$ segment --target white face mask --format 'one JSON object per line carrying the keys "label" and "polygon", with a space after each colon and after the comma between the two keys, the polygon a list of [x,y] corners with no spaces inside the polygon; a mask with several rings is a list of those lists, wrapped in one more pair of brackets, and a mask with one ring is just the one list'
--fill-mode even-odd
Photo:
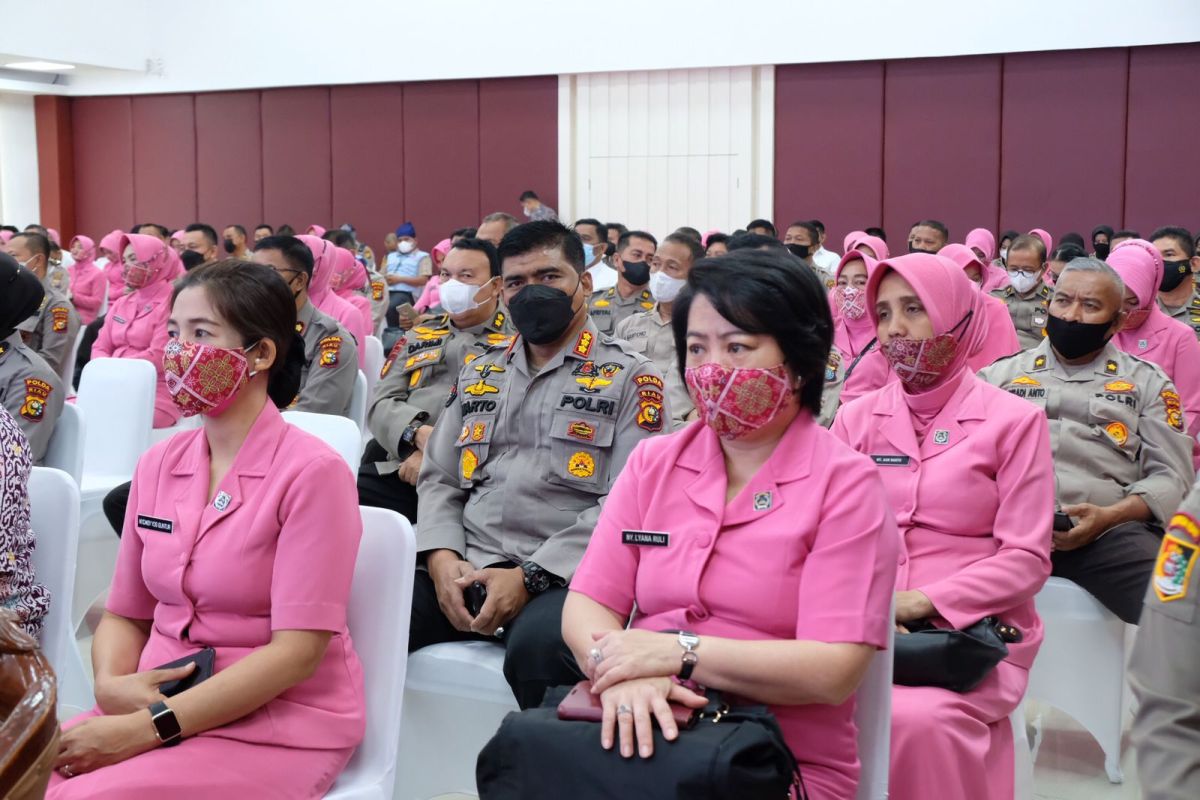
{"label": "white face mask", "polygon": [[999,251],[999,257],[1002,262],[1006,262],[1008,250],[1007,248],[1001,248]]}
{"label": "white face mask", "polygon": [[409,240],[405,240],[398,243],[398,251],[403,254],[408,254],[414,251],[415,247],[415,243]]}
{"label": "white face mask", "polygon": [[438,285],[439,302],[443,309],[450,314],[456,316],[479,308],[481,304],[475,301],[475,297],[484,287],[465,283],[452,279],[441,283]]}
{"label": "white face mask", "polygon": [[686,284],[686,279],[672,277],[661,271],[651,273],[649,281],[649,290],[656,301],[660,303],[672,303]]}
{"label": "white face mask", "polygon": [[1039,282],[1039,277],[1036,273],[1030,274],[1020,271],[1012,270],[1007,273],[1009,277],[1011,285],[1018,294],[1024,294],[1029,292]]}

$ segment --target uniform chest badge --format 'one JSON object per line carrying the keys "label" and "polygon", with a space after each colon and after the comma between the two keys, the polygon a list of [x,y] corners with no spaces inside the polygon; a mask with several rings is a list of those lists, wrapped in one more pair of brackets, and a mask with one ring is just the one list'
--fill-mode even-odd
{"label": "uniform chest badge", "polygon": [[499,392],[499,388],[488,383],[482,379],[475,383],[467,385],[463,389],[464,392],[472,396],[476,397]]}
{"label": "uniform chest badge", "polygon": [[461,473],[464,480],[471,480],[473,475],[477,468],[479,463],[477,455],[469,448],[464,448],[461,459]]}
{"label": "uniform chest badge", "polygon": [[1104,430],[1115,443],[1119,446],[1124,446],[1128,439],[1128,430],[1126,426],[1119,422],[1112,422],[1106,426]]}
{"label": "uniform chest badge", "polygon": [[1138,339],[1138,348],[1141,350],[1146,350],[1148,347],[1148,339]]}
{"label": "uniform chest badge", "polygon": [[1134,384],[1123,380],[1108,381],[1104,386],[1104,391],[1114,393],[1127,393],[1131,392],[1136,388]]}
{"label": "uniform chest badge", "polygon": [[575,421],[570,423],[567,429],[567,435],[578,440],[591,442],[595,439],[596,431],[595,427],[584,421]]}
{"label": "uniform chest badge", "polygon": [[773,504],[773,493],[769,491],[755,493],[753,497],[753,509],[756,511],[765,511],[771,509]]}
{"label": "uniform chest badge", "polygon": [[213,506],[217,511],[222,512],[227,509],[232,499],[230,495],[224,491],[220,491],[214,500]]}
{"label": "uniform chest badge", "polygon": [[945,429],[935,429],[933,440],[935,444],[944,445],[948,443],[950,438],[949,431]]}
{"label": "uniform chest badge", "polygon": [[570,456],[567,465],[567,471],[572,475],[578,478],[589,478],[593,476],[595,472],[595,462],[593,457],[586,452],[580,451]]}
{"label": "uniform chest badge", "polygon": [[1039,386],[1041,385],[1039,381],[1029,376],[1020,376],[1012,381],[1012,385],[1033,386]]}
{"label": "uniform chest badge", "polygon": [[1153,586],[1158,599],[1164,603],[1186,598],[1189,579],[1196,562],[1197,545],[1183,540],[1169,532],[1163,539],[1154,571]]}

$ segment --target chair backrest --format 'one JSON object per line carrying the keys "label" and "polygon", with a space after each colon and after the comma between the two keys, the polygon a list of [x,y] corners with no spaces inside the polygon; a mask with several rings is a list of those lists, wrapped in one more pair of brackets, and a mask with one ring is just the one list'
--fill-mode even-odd
{"label": "chair backrest", "polygon": [[55,424],[43,461],[44,466],[66,472],[79,485],[82,481],[86,425],[82,410],[75,403],[64,403],[61,413]]}
{"label": "chair backrest", "polygon": [[90,422],[86,429],[83,472],[85,484],[89,475],[120,476],[125,480],[133,474],[138,459],[149,447],[154,415],[154,403],[157,374],[154,366],[148,361],[132,358],[101,358],[89,361],[83,371],[76,403]]}
{"label": "chair backrest", "polygon": [[357,373],[351,398],[348,416],[358,428],[361,436],[366,430],[366,414],[369,397],[368,382],[361,368]]}
{"label": "chair backrest", "polygon": [[406,673],[408,640],[416,554],[415,534],[409,521],[394,511],[362,506],[363,533],[353,579],[348,617],[348,627],[356,650],[363,665],[368,713],[365,737],[349,764],[345,778],[356,783],[382,784],[390,793],[393,781],[400,735],[401,710]]}
{"label": "chair backrest", "polygon": [[60,376],[63,380],[64,384],[64,388],[69,389],[73,388],[76,362],[81,343],[86,331],[86,326],[81,326],[76,336],[71,345],[66,359],[64,359],[60,367]]}
{"label": "chair backrest", "polygon": [[342,416],[292,410],[282,412],[283,420],[317,437],[329,445],[343,457],[353,473],[357,473],[362,446],[361,434],[357,426],[350,420]]}
{"label": "chair backrest", "polygon": [[367,384],[367,392],[368,404],[374,396],[374,389],[377,382],[384,362],[385,356],[381,339],[375,336],[367,336],[365,342],[365,358],[364,367]]}
{"label": "chair backrest", "polygon": [[[888,783],[890,756],[891,703],[892,699],[894,626],[890,629],[888,649],[877,651],[856,693],[855,722],[858,729],[858,751],[861,767],[857,796],[857,800],[886,800],[888,793]],[[894,607],[890,619],[894,619]]]}

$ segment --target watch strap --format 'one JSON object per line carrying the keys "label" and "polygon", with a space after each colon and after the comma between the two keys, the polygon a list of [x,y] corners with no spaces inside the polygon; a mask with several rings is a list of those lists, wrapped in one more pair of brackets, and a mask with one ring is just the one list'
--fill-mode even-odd
{"label": "watch strap", "polygon": [[159,701],[152,704],[149,709],[156,736],[164,747],[170,747],[179,744],[183,739],[182,730],[174,713],[165,702]]}

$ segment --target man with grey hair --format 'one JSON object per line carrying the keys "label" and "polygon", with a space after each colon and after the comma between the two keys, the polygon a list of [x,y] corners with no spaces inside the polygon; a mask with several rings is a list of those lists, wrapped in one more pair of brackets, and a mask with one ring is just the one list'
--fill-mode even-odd
{"label": "man with grey hair", "polygon": [[1056,474],[1056,512],[1052,548],[1053,575],[1074,580],[1125,622],[1137,623],[1166,522],[1192,484],[1191,441],[1184,429],[1183,414],[1177,389],[1159,367],[1118,350],[1110,341],[1123,323],[1124,282],[1107,264],[1093,257],[1072,260],[1056,282],[1046,324],[1047,338],[1034,347],[994,363],[980,372],[981,378],[1042,408],[1048,416]]}
{"label": "man with grey hair", "polygon": [[507,233],[519,224],[517,219],[513,216],[504,212],[494,212],[482,218],[475,237],[491,242],[495,247],[499,247],[500,242]]}

